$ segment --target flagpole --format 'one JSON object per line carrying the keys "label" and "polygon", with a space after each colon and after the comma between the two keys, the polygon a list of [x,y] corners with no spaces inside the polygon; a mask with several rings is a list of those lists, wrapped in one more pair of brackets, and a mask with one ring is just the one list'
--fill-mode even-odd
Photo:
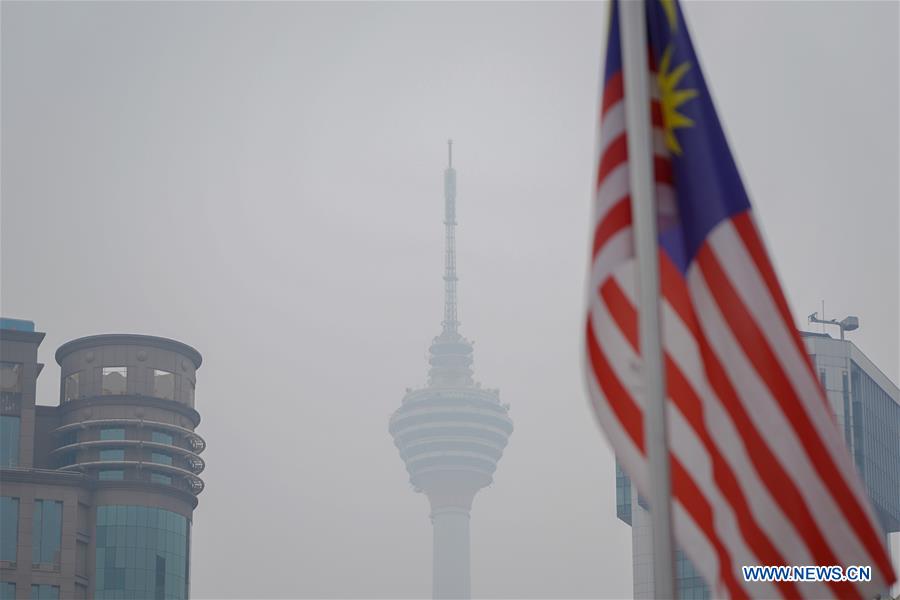
{"label": "flagpole", "polygon": [[623,61],[632,217],[638,268],[639,320],[639,337],[642,360],[642,376],[644,391],[644,437],[650,472],[650,499],[653,552],[654,597],[669,599],[675,598],[671,505],[671,488],[666,427],[665,387],[661,345],[659,303],[660,298],[657,232],[650,111],[645,6],[644,0],[620,0],[619,5],[619,20]]}

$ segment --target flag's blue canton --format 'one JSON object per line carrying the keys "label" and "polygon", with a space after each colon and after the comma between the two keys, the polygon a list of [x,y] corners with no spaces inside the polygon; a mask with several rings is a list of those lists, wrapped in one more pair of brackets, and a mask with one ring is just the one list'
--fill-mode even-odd
{"label": "flag's blue canton", "polygon": [[693,121],[691,126],[680,128],[673,132],[681,149],[681,154],[671,153],[680,226],[661,232],[660,243],[678,267],[684,272],[713,228],[722,221],[750,208],[749,201],[719,122],[688,33],[679,3],[674,1],[647,0],[646,4],[649,47],[656,65],[660,65],[665,51],[671,46],[671,64],[677,66],[687,62],[690,66],[677,86],[681,89],[697,90],[697,96],[680,105],[677,111]]}
{"label": "flag's blue canton", "polygon": [[620,41],[618,1],[614,0],[611,4],[608,34],[606,60],[604,74],[604,87],[614,75],[622,70],[621,44]]}

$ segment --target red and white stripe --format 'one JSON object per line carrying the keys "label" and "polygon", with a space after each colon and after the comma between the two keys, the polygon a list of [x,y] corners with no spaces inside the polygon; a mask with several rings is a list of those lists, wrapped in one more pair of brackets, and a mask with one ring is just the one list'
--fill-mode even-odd
{"label": "red and white stripe", "polygon": [[[879,530],[793,323],[752,217],[747,212],[717,225],[684,276],[662,251],[660,257],[662,335],[666,370],[674,524],[677,539],[707,580],[715,583],[713,594],[730,597],[870,597],[882,589],[893,574]],[[648,493],[639,352],[624,97],[621,74],[612,77],[603,92],[586,333],[586,370],[592,405],[622,464],[642,494]],[[873,583],[744,583],[741,565],[872,565]],[[654,164],[659,219],[677,218],[671,164],[665,148],[660,111],[653,91]]]}

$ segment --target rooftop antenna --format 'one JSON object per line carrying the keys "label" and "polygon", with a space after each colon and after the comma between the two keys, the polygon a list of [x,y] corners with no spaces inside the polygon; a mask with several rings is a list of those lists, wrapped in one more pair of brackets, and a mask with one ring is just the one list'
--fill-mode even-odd
{"label": "rooftop antenna", "polygon": [[825,325],[834,325],[840,327],[840,338],[843,342],[845,339],[845,332],[853,331],[859,328],[859,320],[857,316],[848,316],[841,320],[833,319],[827,321],[824,317],[824,309],[823,312],[823,318],[818,318],[818,313],[814,312],[808,316],[808,321],[811,323],[821,323],[824,334]]}
{"label": "rooftop antenna", "polygon": [[[822,298],[821,303],[822,319],[826,319],[825,306],[825,302]],[[821,329],[822,329],[822,333],[825,333],[825,325],[823,322]]]}

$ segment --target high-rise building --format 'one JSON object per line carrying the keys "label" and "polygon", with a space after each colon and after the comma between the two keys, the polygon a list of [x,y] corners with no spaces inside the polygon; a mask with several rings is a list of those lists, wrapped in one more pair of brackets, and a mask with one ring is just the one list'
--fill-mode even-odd
{"label": "high-rise building", "polygon": [[[852,342],[817,333],[800,332],[810,359],[824,389],[836,421],[841,430],[885,536],[900,531],[900,400],[899,388],[873,364]],[[630,480],[617,464],[617,517],[632,526],[633,582],[634,598],[654,598],[652,539],[647,502],[633,490]],[[676,587],[681,600],[704,600],[710,597],[710,591],[702,577],[684,553],[676,548]]]}
{"label": "high-rise building", "polygon": [[35,405],[36,382],[43,365],[37,362],[38,348],[44,337],[31,322],[3,318],[0,329],[0,437],[0,496],[0,599],[183,599],[188,597],[190,573],[190,536],[193,511],[203,488],[202,480],[204,440],[195,432],[201,417],[194,407],[196,376],[202,358],[196,350],[175,340],[143,335],[99,335],[77,339],[60,346],[55,357],[62,370],[58,406]]}
{"label": "high-rise building", "polygon": [[840,428],[883,532],[887,535],[900,531],[900,393],[897,386],[864,354],[852,342],[833,338],[826,334],[802,332],[805,345],[838,424]]}
{"label": "high-rise building", "polygon": [[500,403],[498,390],[484,388],[473,379],[473,344],[460,334],[457,313],[457,282],[455,252],[455,225],[456,172],[452,165],[452,141],[449,146],[449,165],[445,172],[445,225],[444,316],[441,333],[431,343],[427,386],[419,389],[408,389],[401,406],[390,419],[389,429],[404,461],[414,489],[427,495],[430,503],[433,528],[433,598],[470,598],[470,553],[469,526],[471,505],[476,492],[491,483],[495,469],[513,429],[507,405]]}

